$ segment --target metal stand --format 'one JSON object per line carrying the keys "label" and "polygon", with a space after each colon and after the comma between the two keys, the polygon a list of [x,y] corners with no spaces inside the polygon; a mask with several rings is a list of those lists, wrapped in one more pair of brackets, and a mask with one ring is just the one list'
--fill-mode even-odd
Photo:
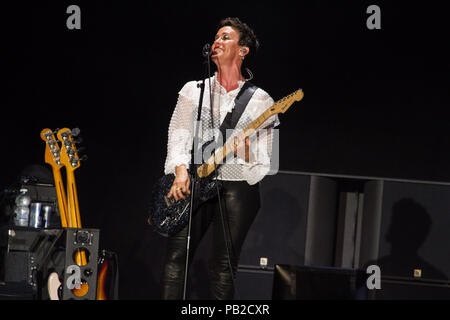
{"label": "metal stand", "polygon": [[[201,119],[201,115],[203,100],[205,85],[205,80],[206,76],[204,76],[201,84],[198,84],[201,90],[199,99],[197,119],[197,124],[196,131],[193,138],[193,146],[191,151],[190,176],[191,181],[190,200],[190,211],[188,221],[188,226],[186,244],[186,249],[185,270],[184,275],[183,296],[183,300],[186,300],[187,285],[189,264],[190,243],[191,233],[191,227],[193,211],[196,188],[197,180],[198,179],[195,170],[195,165],[194,161],[196,152],[198,147],[199,127],[198,123],[199,123]],[[203,56],[205,57],[206,69],[205,73],[209,73],[210,61],[210,57],[209,53],[210,49],[210,45],[206,44],[203,49]]]}

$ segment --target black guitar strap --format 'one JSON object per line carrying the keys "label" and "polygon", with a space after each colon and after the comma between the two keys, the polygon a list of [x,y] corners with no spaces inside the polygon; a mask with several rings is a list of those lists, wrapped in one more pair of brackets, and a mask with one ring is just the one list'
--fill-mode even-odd
{"label": "black guitar strap", "polygon": [[243,85],[235,100],[235,104],[234,108],[232,112],[228,112],[226,116],[219,129],[222,135],[223,139],[226,139],[226,130],[235,128],[245,109],[247,105],[254,93],[257,89],[259,88],[248,81]]}

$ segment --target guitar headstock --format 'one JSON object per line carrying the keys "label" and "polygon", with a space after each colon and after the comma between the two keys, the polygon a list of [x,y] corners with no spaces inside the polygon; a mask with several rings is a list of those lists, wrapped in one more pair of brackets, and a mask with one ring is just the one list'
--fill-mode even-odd
{"label": "guitar headstock", "polygon": [[270,110],[272,114],[283,113],[285,113],[294,102],[302,100],[304,95],[302,89],[298,89],[298,90],[283,98],[277,101],[269,110]]}
{"label": "guitar headstock", "polygon": [[52,130],[46,128],[41,131],[40,136],[42,140],[46,142],[45,155],[45,162],[56,168],[61,168],[63,165],[60,158],[61,156],[61,151],[57,141]]}
{"label": "guitar headstock", "polygon": [[66,168],[66,170],[73,170],[77,169],[80,165],[80,161],[73,137],[74,135],[73,131],[67,128],[63,128],[58,131],[57,135],[58,139],[61,143],[61,162]]}

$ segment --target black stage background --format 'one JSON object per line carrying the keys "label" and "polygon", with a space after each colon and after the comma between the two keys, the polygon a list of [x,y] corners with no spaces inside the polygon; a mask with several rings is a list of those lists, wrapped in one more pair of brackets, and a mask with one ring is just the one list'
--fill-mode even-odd
{"label": "black stage background", "polygon": [[[304,90],[305,98],[280,117],[280,169],[288,170],[444,181],[450,181],[450,160],[447,109],[450,104],[450,67],[448,45],[448,11],[441,3],[396,1],[352,1],[242,2],[174,3],[167,1],[40,1],[2,5],[4,67],[2,73],[5,80],[0,131],[3,164],[0,168],[0,186],[4,188],[14,181],[22,169],[29,164],[43,164],[44,144],[38,135],[43,128],[80,127],[89,160],[76,171],[80,208],[84,227],[101,228],[101,247],[117,252],[120,264],[120,299],[157,299],[164,240],[149,231],[145,224],[149,195],[153,183],[162,173],[166,154],[167,128],[179,91],[185,82],[203,76],[201,47],[213,38],[218,20],[228,16],[237,16],[254,28],[262,45],[253,69],[255,76],[253,82],[269,92],[275,100],[299,88]],[[68,30],[66,7],[75,3],[81,7],[81,30]],[[375,3],[381,7],[381,30],[368,30],[366,7]]]}

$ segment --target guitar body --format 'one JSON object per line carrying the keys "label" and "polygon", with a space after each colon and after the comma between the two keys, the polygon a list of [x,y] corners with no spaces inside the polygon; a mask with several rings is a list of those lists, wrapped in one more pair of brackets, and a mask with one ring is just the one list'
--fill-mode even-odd
{"label": "guitar body", "polygon": [[56,272],[52,272],[49,276],[47,282],[47,288],[50,300],[61,300],[62,294],[62,287],[61,282],[57,273]]}
{"label": "guitar body", "polygon": [[[63,289],[62,284],[62,283],[57,272],[52,272],[49,276],[47,280],[47,290],[49,295],[49,299],[52,300],[62,300]],[[86,283],[82,283],[79,288],[76,288],[72,289],[72,293],[76,296],[81,297],[87,294],[88,290],[88,286]]]}
{"label": "guitar body", "polygon": [[[186,193],[186,199],[180,199],[176,202],[174,198],[166,198],[169,192],[175,178],[175,174],[168,174],[159,179],[153,189],[150,209],[148,223],[153,227],[155,231],[164,236],[167,236],[175,234],[184,228],[188,223],[190,208],[191,196]],[[194,197],[194,204],[193,213],[205,202],[216,197],[218,187],[220,192],[222,188],[220,181],[214,180],[207,177],[198,179],[195,186]]]}
{"label": "guitar body", "polygon": [[97,300],[114,300],[118,299],[118,263],[117,256],[114,252],[103,250],[99,253],[98,268],[97,293]]}
{"label": "guitar body", "polygon": [[98,268],[97,292],[97,300],[108,300],[108,297],[106,293],[106,279],[109,267],[109,263],[106,259],[102,258],[99,263]]}

